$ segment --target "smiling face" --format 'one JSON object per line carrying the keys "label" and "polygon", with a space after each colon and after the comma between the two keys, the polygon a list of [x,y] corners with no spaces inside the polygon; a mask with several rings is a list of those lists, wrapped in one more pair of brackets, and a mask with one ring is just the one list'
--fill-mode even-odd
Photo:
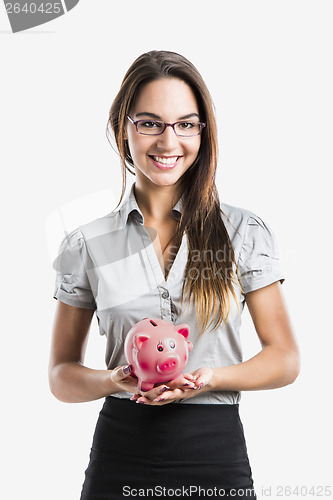
{"label": "smiling face", "polygon": [[[144,186],[168,186],[175,185],[180,178],[195,161],[200,147],[201,136],[185,137],[178,137],[171,127],[166,127],[162,135],[143,135],[138,133],[135,126],[128,120],[126,131],[129,149],[133,160],[137,181]],[[182,80],[175,78],[164,78],[148,83],[142,87],[129,114],[134,121],[147,119],[147,123],[158,119],[170,124],[179,121],[200,122],[198,106],[195,96],[191,88]]]}

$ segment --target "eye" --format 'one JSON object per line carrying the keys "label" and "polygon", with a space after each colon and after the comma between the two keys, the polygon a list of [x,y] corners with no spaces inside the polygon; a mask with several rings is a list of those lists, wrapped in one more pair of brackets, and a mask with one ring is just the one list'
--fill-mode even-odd
{"label": "eye", "polygon": [[140,127],[145,128],[151,129],[152,128],[159,128],[163,125],[159,122],[155,121],[144,121],[140,122]]}
{"label": "eye", "polygon": [[169,343],[170,346],[173,350],[175,347],[175,343],[172,339]]}
{"label": "eye", "polygon": [[190,129],[194,127],[195,127],[196,124],[192,122],[180,122],[179,125],[180,128],[186,130]]}
{"label": "eye", "polygon": [[161,352],[162,351],[164,350],[163,344],[161,343],[160,342],[157,346],[157,350]]}

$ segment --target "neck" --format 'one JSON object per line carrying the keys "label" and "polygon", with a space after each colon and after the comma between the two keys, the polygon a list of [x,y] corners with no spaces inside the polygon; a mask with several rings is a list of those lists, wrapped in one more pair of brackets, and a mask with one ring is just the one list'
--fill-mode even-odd
{"label": "neck", "polygon": [[175,185],[169,186],[155,186],[157,185],[150,186],[142,185],[137,178],[135,183],[134,190],[135,197],[139,207],[142,212],[145,219],[151,219],[158,220],[162,222],[170,218],[172,209],[181,196],[179,189]]}

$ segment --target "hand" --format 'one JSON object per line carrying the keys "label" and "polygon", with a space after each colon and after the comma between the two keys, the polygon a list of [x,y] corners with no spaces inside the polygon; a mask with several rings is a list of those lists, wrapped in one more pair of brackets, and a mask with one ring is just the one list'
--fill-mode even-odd
{"label": "hand", "polygon": [[[134,376],[131,375],[132,368],[130,364],[117,367],[111,371],[111,380],[116,386],[119,391],[125,391],[133,393],[137,392],[138,388],[137,385],[138,379]],[[118,392],[116,389],[114,392]]]}
{"label": "hand", "polygon": [[145,392],[140,391],[135,394],[131,400],[141,403],[152,405],[162,405],[170,403],[180,399],[187,399],[196,396],[197,394],[211,390],[211,384],[213,373],[213,369],[206,367],[201,367],[193,372],[184,374],[183,376],[154,388],[149,391]]}

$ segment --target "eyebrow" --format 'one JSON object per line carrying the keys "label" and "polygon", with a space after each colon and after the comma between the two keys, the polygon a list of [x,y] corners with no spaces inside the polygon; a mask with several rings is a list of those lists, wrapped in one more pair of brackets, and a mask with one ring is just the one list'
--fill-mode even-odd
{"label": "eyebrow", "polygon": [[[163,120],[162,119],[160,116],[153,113],[146,112],[143,112],[135,114],[136,117],[145,116],[155,119],[159,120]],[[192,117],[197,117],[200,121],[200,117],[198,113],[191,113],[189,114],[188,114],[178,118],[178,120],[183,120],[188,119]]]}

